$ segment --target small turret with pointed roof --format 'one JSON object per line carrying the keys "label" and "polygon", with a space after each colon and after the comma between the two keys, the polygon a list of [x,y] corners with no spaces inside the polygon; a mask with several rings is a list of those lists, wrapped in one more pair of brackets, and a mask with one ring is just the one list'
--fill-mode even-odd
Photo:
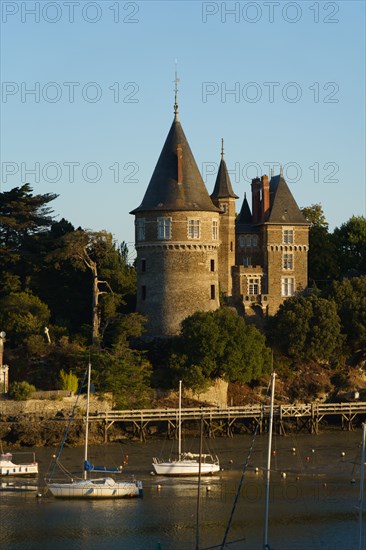
{"label": "small turret with pointed roof", "polygon": [[213,192],[211,198],[213,202],[221,211],[220,218],[220,240],[221,242],[219,250],[219,276],[222,292],[228,296],[232,296],[232,281],[231,272],[232,268],[235,263],[235,201],[238,197],[233,191],[224,156],[224,141],[222,138],[221,143],[221,159],[217,176]]}
{"label": "small turret with pointed roof", "polygon": [[225,198],[232,198],[237,199],[238,197],[233,191],[225,160],[224,157],[224,140],[222,139],[221,155],[221,159],[217,176],[213,192],[211,195],[211,199],[215,202],[216,199]]}
{"label": "small turret with pointed roof", "polygon": [[243,203],[239,214],[236,221],[236,227],[237,231],[248,229],[252,226],[252,216],[248,202],[246,197],[246,193],[245,192]]}

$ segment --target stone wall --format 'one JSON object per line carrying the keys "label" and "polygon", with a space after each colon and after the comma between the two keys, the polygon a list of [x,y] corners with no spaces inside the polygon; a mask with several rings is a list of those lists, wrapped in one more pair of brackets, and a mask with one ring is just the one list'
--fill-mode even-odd
{"label": "stone wall", "polygon": [[[0,400],[0,416],[6,417],[9,416],[15,416],[27,414],[36,414],[40,416],[54,417],[61,412],[66,416],[70,415],[76,401],[76,396],[59,398],[54,400],[36,399],[31,399],[23,401]],[[90,396],[90,412],[93,413],[99,411],[107,411],[112,409],[112,403],[110,398],[102,399],[94,396]],[[78,404],[78,412],[83,415],[86,410],[86,396],[82,395],[79,399]]]}

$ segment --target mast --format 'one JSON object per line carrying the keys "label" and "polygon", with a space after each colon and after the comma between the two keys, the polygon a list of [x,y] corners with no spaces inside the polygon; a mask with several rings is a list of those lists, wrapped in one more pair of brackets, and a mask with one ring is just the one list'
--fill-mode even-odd
{"label": "mast", "polygon": [[182,382],[180,379],[179,384],[179,401],[178,420],[178,458],[180,461],[181,457],[181,407],[182,387]]}
{"label": "mast", "polygon": [[86,480],[87,478],[87,472],[85,468],[86,463],[88,459],[88,444],[89,422],[89,410],[90,394],[91,372],[91,364],[89,360],[88,369],[87,394],[86,417],[85,439],[84,452],[84,464],[83,479]]}
{"label": "mast", "polygon": [[266,496],[265,509],[264,532],[264,542],[263,546],[264,550],[269,550],[268,539],[268,524],[269,502],[270,477],[271,457],[272,436],[273,422],[274,393],[275,389],[275,381],[276,373],[272,371],[271,380],[271,390],[270,413],[269,421],[268,440],[267,465],[266,476]]}
{"label": "mast", "polygon": [[198,485],[197,501],[196,522],[196,550],[199,550],[199,538],[200,534],[199,530],[200,514],[200,510],[201,488],[201,469],[202,463],[203,441],[204,414],[201,415],[200,434],[200,438],[199,461]]}
{"label": "mast", "polygon": [[364,474],[365,452],[366,428],[366,423],[363,423],[362,426],[363,431],[362,432],[362,451],[361,455],[360,476],[360,485],[359,508],[359,550],[362,550],[362,539],[363,531],[362,527],[363,511],[364,489]]}

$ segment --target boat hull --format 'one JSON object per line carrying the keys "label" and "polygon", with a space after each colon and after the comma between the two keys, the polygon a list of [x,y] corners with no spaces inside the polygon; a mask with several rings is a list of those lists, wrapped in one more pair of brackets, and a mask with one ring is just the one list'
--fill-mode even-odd
{"label": "boat hull", "polygon": [[[154,461],[152,465],[156,475],[169,476],[199,476],[199,461],[191,460],[178,460],[176,461],[166,462],[162,462]],[[220,471],[220,467],[218,463],[201,463],[201,475],[211,475]]]}
{"label": "boat hull", "polygon": [[5,454],[0,456],[0,476],[30,476],[38,474],[38,463],[34,462],[21,464],[14,464],[11,460],[11,454]]}
{"label": "boat hull", "polygon": [[48,483],[47,486],[52,495],[57,498],[93,499],[124,498],[142,497],[142,486],[141,482],[117,482],[110,478],[100,478],[102,479],[84,480],[67,483]]}

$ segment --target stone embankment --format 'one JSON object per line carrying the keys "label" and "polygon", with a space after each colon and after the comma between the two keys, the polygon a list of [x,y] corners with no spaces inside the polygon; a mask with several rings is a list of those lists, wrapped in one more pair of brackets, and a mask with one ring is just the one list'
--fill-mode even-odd
{"label": "stone embankment", "polygon": [[[4,450],[14,446],[58,446],[62,440],[66,427],[75,405],[75,396],[52,399],[31,399],[23,401],[0,400],[0,440],[3,444]],[[74,420],[71,422],[67,445],[72,446],[80,444],[84,441],[84,419],[86,408],[86,396],[80,396],[74,412]],[[112,409],[111,399],[101,399],[91,396],[90,401],[90,412],[107,411]],[[105,433],[97,423],[90,425],[90,443],[102,443]]]}

